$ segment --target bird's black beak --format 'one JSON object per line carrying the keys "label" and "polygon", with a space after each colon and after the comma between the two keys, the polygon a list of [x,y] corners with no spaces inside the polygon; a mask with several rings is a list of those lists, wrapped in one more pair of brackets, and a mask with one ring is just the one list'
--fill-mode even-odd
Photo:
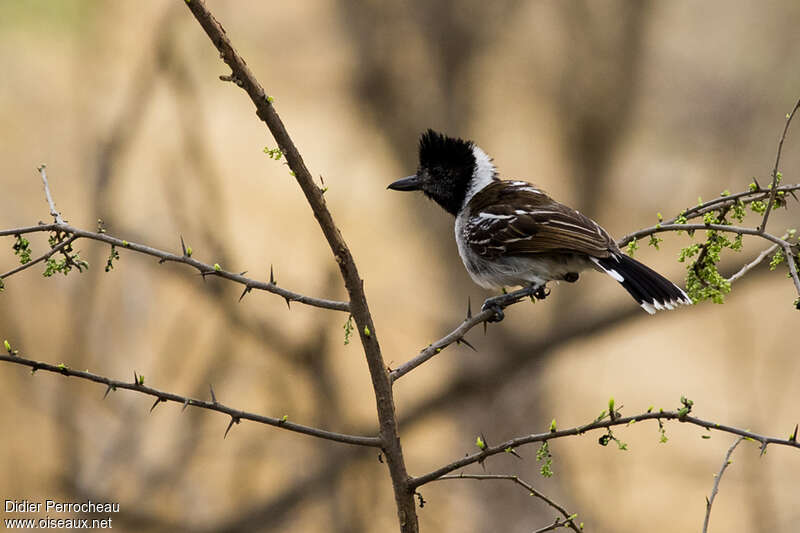
{"label": "bird's black beak", "polygon": [[416,175],[411,175],[396,181],[391,184],[386,188],[399,191],[411,191],[420,190],[421,186],[421,182],[420,178]]}

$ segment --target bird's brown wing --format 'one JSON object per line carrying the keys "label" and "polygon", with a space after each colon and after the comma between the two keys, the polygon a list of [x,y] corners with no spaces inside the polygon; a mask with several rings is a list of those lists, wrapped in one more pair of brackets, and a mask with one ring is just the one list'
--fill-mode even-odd
{"label": "bird's brown wing", "polygon": [[499,181],[489,185],[474,196],[468,205],[470,215],[464,227],[464,236],[472,251],[484,258],[491,259],[501,256],[515,256],[548,253],[580,253],[599,258],[608,257],[617,247],[610,235],[594,221],[574,210],[557,202],[528,183],[519,181]]}

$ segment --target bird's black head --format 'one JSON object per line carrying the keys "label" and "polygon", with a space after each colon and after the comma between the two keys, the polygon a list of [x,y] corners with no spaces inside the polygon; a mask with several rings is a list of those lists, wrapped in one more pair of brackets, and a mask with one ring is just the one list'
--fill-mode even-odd
{"label": "bird's black head", "polygon": [[485,153],[470,141],[446,136],[429,129],[421,135],[419,143],[419,164],[416,174],[390,184],[388,188],[395,190],[407,191],[420,190],[451,214],[456,215],[470,195],[495,178],[494,168]]}

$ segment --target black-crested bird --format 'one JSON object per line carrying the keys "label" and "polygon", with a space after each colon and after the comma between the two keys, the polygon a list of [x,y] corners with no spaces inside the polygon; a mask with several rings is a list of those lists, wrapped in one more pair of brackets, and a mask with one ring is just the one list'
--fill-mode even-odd
{"label": "black-crested bird", "polygon": [[[467,270],[474,281],[483,287],[495,289],[510,286],[523,286],[542,297],[545,284],[550,280],[577,281],[581,271],[591,268],[606,273],[622,285],[646,312],[654,315],[655,311],[693,303],[683,290],[645,265],[621,252],[609,233],[594,221],[577,211],[554,200],[535,186],[525,181],[499,179],[492,161],[482,149],[470,141],[446,136],[429,129],[421,135],[419,143],[419,164],[416,174],[391,183],[387,188],[402,191],[419,190],[455,217],[455,237],[459,253]],[[502,320],[502,311],[497,307],[497,317]],[[492,307],[491,298],[484,307]]]}

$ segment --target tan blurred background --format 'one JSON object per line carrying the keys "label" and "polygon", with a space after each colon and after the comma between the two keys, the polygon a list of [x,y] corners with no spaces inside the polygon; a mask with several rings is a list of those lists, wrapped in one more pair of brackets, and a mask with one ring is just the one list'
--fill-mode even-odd
{"label": "tan blurred background", "polygon": [[[785,114],[800,95],[800,4],[794,1],[707,2],[408,1],[305,0],[301,2],[210,2],[211,8],[270,95],[314,174],[330,188],[325,196],[359,264],[388,364],[399,364],[460,323],[469,295],[475,308],[489,294],[471,283],[458,258],[449,217],[422,197],[385,191],[388,182],[414,171],[417,134],[428,126],[473,139],[493,156],[502,176],[527,178],[593,217],[618,237],[726,190],[743,190],[754,176],[767,181]],[[198,259],[264,279],[273,264],[279,284],[305,294],[344,299],[335,263],[287,166],[266,158],[261,149],[276,146],[241,90],[216,78],[228,72],[182,2],[16,2],[0,1],[0,227],[26,226],[49,218],[35,167],[46,162],[56,203],[70,223],[91,229],[101,217],[112,235],[177,252],[182,234]],[[502,324],[467,335],[479,352],[454,346],[396,384],[396,401],[409,470],[418,475],[474,450],[475,435],[483,433],[490,443],[546,429],[554,417],[561,428],[593,420],[613,395],[625,414],[677,406],[681,394],[694,400],[698,416],[783,437],[800,421],[800,368],[792,287],[783,274],[762,268],[736,284],[724,307],[708,303],[649,318],[614,282],[590,272],[577,284],[556,286],[545,304],[515,306]],[[227,416],[165,404],[149,414],[150,399],[120,390],[102,401],[103,387],[3,364],[0,368],[0,495],[5,498],[120,501],[113,528],[120,531],[394,531],[396,520],[388,474],[374,452],[316,440],[252,423],[241,423],[223,440]],[[44,280],[36,267],[8,280],[0,299],[0,335],[29,357],[127,380],[136,370],[154,387],[206,399],[212,382],[218,399],[232,406],[340,431],[371,432],[376,427],[373,395],[359,344],[342,345],[345,314],[292,305],[270,294],[253,293],[238,304],[239,287],[123,251],[113,272],[103,273],[109,247],[79,242],[91,270]],[[630,448],[598,447],[596,434],[552,442],[554,478],[540,477],[533,447],[485,463],[486,473],[517,473],[563,505],[595,532],[699,531],[708,492],[732,437],[671,423],[663,445],[656,424],[644,423],[615,432]],[[759,459],[757,445],[743,443],[723,481],[711,521],[711,531],[798,531],[800,454],[773,446]],[[512,484],[458,481],[424,486],[423,532],[527,532],[552,522],[554,513]],[[686,267],[675,260],[687,236],[669,235],[659,252],[643,245],[637,256],[678,282]],[[800,132],[794,131],[784,146],[785,181],[798,183]],[[728,275],[766,246],[746,239],[744,252],[722,262]],[[795,203],[769,220],[777,234],[800,218]],[[13,267],[12,239],[1,239],[0,271]],[[40,254],[47,244],[40,235],[31,241]]]}

